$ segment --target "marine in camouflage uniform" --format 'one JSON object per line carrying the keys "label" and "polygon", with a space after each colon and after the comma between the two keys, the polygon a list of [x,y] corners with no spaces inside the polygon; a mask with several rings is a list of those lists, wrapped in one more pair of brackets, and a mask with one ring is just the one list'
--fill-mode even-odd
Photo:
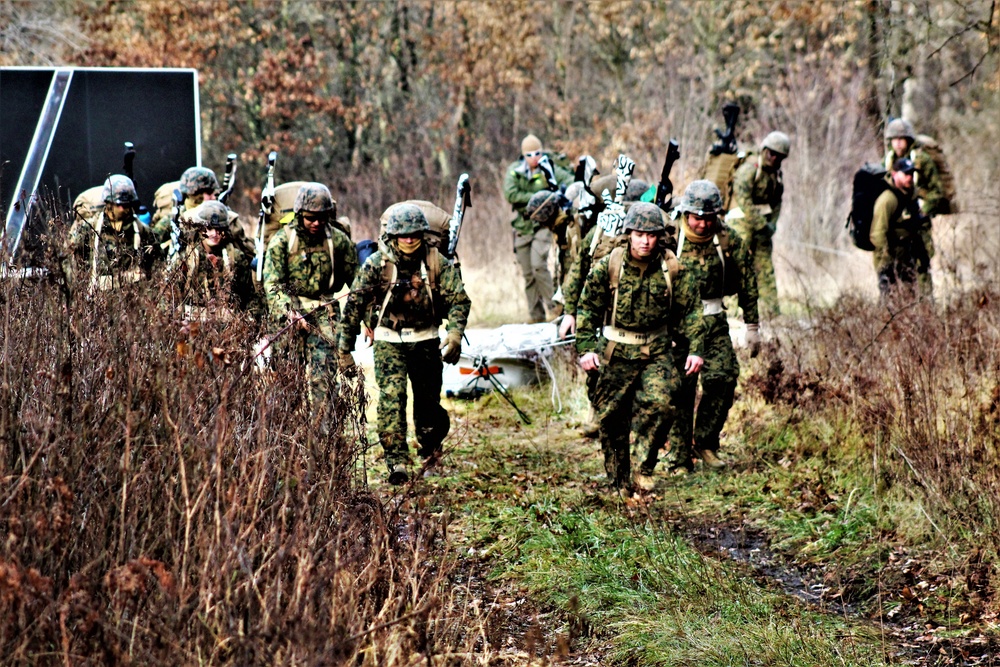
{"label": "marine in camouflage uniform", "polygon": [[[563,318],[560,324],[559,333],[561,339],[576,330],[579,298],[592,265],[611,251],[616,244],[620,245],[626,242],[624,235],[618,239],[605,238],[604,231],[595,224],[589,230],[581,241],[579,251],[573,259],[568,268],[561,288],[564,302]],[[623,203],[627,210],[649,187],[645,181],[633,178],[627,187]],[[599,425],[593,420],[596,416],[591,408],[591,415],[581,429],[581,434],[585,437],[591,438],[599,435]],[[599,374],[595,371],[587,373],[586,387],[588,400],[593,404]],[[595,183],[603,188],[615,186],[609,179],[598,179]]]}
{"label": "marine in camouflage uniform", "polygon": [[218,319],[224,322],[232,319],[235,313],[246,312],[259,321],[263,314],[263,305],[253,283],[250,257],[237,245],[233,243],[229,233],[231,218],[236,215],[220,202],[211,200],[181,214],[181,224],[196,231],[198,239],[186,247],[182,260],[178,263],[186,317],[190,319]]}
{"label": "marine in camouflage uniform", "polygon": [[[217,200],[221,187],[215,173],[210,169],[203,167],[189,167],[181,176],[178,188],[183,198],[180,205],[181,213],[192,210],[203,202]],[[178,213],[174,208],[169,215],[162,215],[158,211],[152,225],[152,230],[164,251],[173,254],[180,251],[171,249],[171,244],[177,242],[172,237],[172,216]],[[246,236],[236,219],[231,216],[229,234],[230,241],[250,257],[254,256],[253,244]]]}
{"label": "marine in camouflage uniform", "polygon": [[[467,321],[471,304],[465,291],[459,267],[424,241],[424,236],[429,227],[424,213],[413,203],[399,203],[388,209],[385,232],[378,250],[367,259],[354,282],[339,330],[339,348],[343,369],[352,367],[351,353],[362,323],[374,339],[375,374],[379,389],[377,428],[389,473],[388,482],[399,485],[407,481],[410,459],[406,436],[407,377],[410,382],[414,399],[413,412],[419,455],[433,463],[440,455],[443,441],[450,429],[448,414],[440,404],[443,363],[457,364],[461,353],[461,340]],[[440,344],[438,329],[443,319],[447,319],[447,335],[444,345]]]}
{"label": "marine in camouflage uniform", "polygon": [[932,234],[932,216],[941,213],[940,209],[945,199],[944,185],[936,162],[927,152],[916,146],[916,133],[912,124],[901,118],[890,120],[885,129],[886,152],[884,164],[887,171],[891,171],[894,164],[899,158],[908,157],[913,163],[915,168],[914,179],[915,194],[922,214],[919,227],[916,231],[923,246],[917,266],[917,281],[922,294],[929,296],[932,291],[932,282],[930,272],[930,262],[935,253]]}
{"label": "marine in camouflage uniform", "polygon": [[280,346],[306,363],[310,400],[315,409],[325,406],[331,380],[337,371],[336,344],[336,330],[339,318],[339,308],[334,299],[336,293],[353,281],[358,268],[356,250],[349,237],[330,223],[334,205],[332,197],[326,186],[318,183],[306,183],[300,189],[294,204],[295,219],[272,236],[266,250],[263,271],[264,292],[273,326],[280,328],[287,324],[293,325]]}
{"label": "marine in camouflage uniform", "polygon": [[159,249],[150,228],[136,218],[135,211],[139,200],[132,180],[125,175],[110,175],[102,188],[103,209],[90,219],[77,219],[70,231],[70,243],[78,257],[88,264],[91,287],[102,290],[110,289],[149,278],[153,262],[159,255]]}
{"label": "marine in camouflage uniform", "polygon": [[[756,279],[750,254],[742,240],[723,226],[719,217],[723,210],[722,194],[713,182],[699,179],[688,186],[677,209],[683,216],[676,254],[684,271],[695,277],[700,291],[700,302],[705,323],[705,336],[703,350],[704,364],[699,375],[683,376],[677,402],[678,413],[670,433],[671,447],[678,446],[686,451],[686,443],[693,443],[693,454],[711,468],[721,468],[725,465],[716,455],[719,448],[719,437],[733,403],[739,372],[739,366],[730,336],[728,318],[722,303],[723,296],[736,295],[747,327],[747,342],[754,357],[759,351],[760,345]],[[688,342],[678,337],[674,354],[681,367],[688,353]],[[699,376],[703,387],[695,423],[694,411]],[[647,452],[647,469],[651,470],[659,452]],[[647,425],[635,424],[636,431],[643,432]]]}
{"label": "marine in camouflage uniform", "polygon": [[680,337],[690,342],[686,373],[700,370],[704,333],[704,324],[694,276],[680,269],[676,259],[662,244],[665,229],[659,208],[652,204],[640,202],[633,205],[627,215],[624,227],[629,232],[628,243],[597,262],[587,278],[579,304],[579,325],[576,342],[581,367],[588,371],[596,367],[600,373],[594,404],[600,424],[602,447],[608,479],[619,489],[631,490],[632,482],[629,437],[633,418],[647,425],[647,430],[635,434],[640,450],[649,450],[653,444],[665,441],[675,414],[673,399],[680,381],[672,353],[674,337]]}
{"label": "marine in camouflage uniform", "polygon": [[923,225],[923,216],[913,197],[916,166],[911,159],[905,157],[897,159],[886,176],[888,187],[875,201],[869,237],[873,246],[873,261],[878,277],[881,297],[885,298],[896,285],[918,283],[921,268],[927,265],[926,250],[920,235]]}
{"label": "marine in camouflage uniform", "polygon": [[727,222],[746,244],[752,254],[759,292],[761,309],[768,314],[777,314],[779,309],[773,262],[773,238],[780,213],[784,188],[781,171],[781,163],[789,153],[790,143],[788,136],[780,132],[770,132],[761,145],[761,154],[748,159],[737,169],[733,183],[733,198],[734,208],[727,217]]}
{"label": "marine in camouflage uniform", "polygon": [[[511,222],[514,232],[514,251],[524,279],[530,319],[535,322],[545,321],[552,310],[553,280],[548,268],[548,255],[553,242],[553,234],[550,230],[524,216],[524,211],[533,194],[542,190],[553,190],[570,185],[574,176],[566,169],[555,163],[553,154],[542,151],[541,141],[533,135],[527,135],[521,145],[521,158],[506,168],[503,184],[503,192],[506,199],[511,205],[516,217]],[[551,165],[554,184],[550,182],[540,165]]]}

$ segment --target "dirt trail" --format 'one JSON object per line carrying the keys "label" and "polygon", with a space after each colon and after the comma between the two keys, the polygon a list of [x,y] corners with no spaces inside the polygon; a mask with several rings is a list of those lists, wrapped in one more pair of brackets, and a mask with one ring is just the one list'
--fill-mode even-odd
{"label": "dirt trail", "polygon": [[678,516],[670,516],[668,520],[676,534],[684,538],[705,556],[735,563],[761,584],[803,601],[821,612],[872,625],[884,638],[886,655],[896,664],[932,667],[1000,665],[1000,639],[978,634],[965,637],[941,637],[918,618],[905,618],[895,621],[864,616],[861,601],[848,601],[828,570],[819,566],[799,566],[772,550],[767,535],[752,526],[697,521]]}

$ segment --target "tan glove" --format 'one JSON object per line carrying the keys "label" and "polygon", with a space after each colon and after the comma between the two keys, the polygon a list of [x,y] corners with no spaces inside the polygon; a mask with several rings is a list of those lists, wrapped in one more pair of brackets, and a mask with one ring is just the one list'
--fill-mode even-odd
{"label": "tan glove", "polygon": [[454,365],[460,360],[462,346],[461,343],[462,334],[457,331],[450,331],[441,347],[442,351],[442,358],[445,363]]}
{"label": "tan glove", "polygon": [[353,373],[356,369],[356,364],[352,354],[348,351],[340,350],[338,354],[338,366],[340,371],[345,374]]}
{"label": "tan glove", "polygon": [[747,324],[745,340],[750,352],[751,359],[759,355],[761,347],[761,336],[759,330],[759,324]]}

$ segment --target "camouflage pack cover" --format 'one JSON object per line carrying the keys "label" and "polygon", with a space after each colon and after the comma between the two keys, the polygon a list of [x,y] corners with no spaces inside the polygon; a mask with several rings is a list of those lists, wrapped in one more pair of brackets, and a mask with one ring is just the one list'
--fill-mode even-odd
{"label": "camouflage pack cover", "polygon": [[779,131],[772,131],[766,136],[761,145],[761,149],[766,148],[781,155],[788,156],[790,149],[790,139],[788,135]]}
{"label": "camouflage pack cover", "polygon": [[104,207],[103,192],[103,185],[98,185],[85,190],[78,195],[73,204],[73,210],[81,219],[89,219],[102,211]]}
{"label": "camouflage pack cover", "polygon": [[298,213],[327,213],[334,214],[336,210],[336,203],[328,187],[318,182],[308,182],[300,187],[293,204],[293,212]]}
{"label": "camouflage pack cover", "polygon": [[664,233],[666,230],[661,209],[654,204],[646,202],[636,202],[630,208],[625,218],[623,229],[625,232],[634,231],[653,233]]}
{"label": "camouflage pack cover", "polygon": [[[448,236],[451,214],[429,201],[423,200],[407,200],[399,204],[410,204],[416,206],[423,212],[429,227],[427,236],[430,244],[440,249],[440,243]],[[385,236],[389,215],[394,207],[389,207],[382,215],[380,219],[380,236]]]}
{"label": "camouflage pack cover", "polygon": [[236,220],[239,216],[217,200],[208,200],[192,209],[182,212],[180,216],[181,222],[196,227],[220,229],[224,231],[229,230],[232,222]]}
{"label": "camouflage pack cover", "polygon": [[717,215],[723,212],[723,202],[720,190],[712,180],[702,179],[690,183],[685,190],[677,209],[680,213],[694,213],[700,216],[705,215]]}
{"label": "camouflage pack cover", "polygon": [[429,231],[429,224],[425,215],[419,206],[409,202],[403,202],[391,205],[381,216],[385,219],[384,232],[387,236],[402,236],[421,233]]}
{"label": "camouflage pack cover", "polygon": [[[265,223],[264,241],[265,247],[274,233],[294,219],[294,206],[297,195],[302,186],[310,183],[303,181],[293,181],[276,185],[274,193],[274,203],[272,210]],[[351,233],[351,220],[345,216],[338,216],[332,223],[350,237]],[[334,199],[334,205],[336,205],[336,199]]]}
{"label": "camouflage pack cover", "polygon": [[133,181],[126,176],[119,174],[113,174],[105,181],[102,190],[102,198],[105,203],[113,203],[121,205],[126,205],[135,204],[138,200],[137,193]]}
{"label": "camouflage pack cover", "polygon": [[179,190],[186,196],[192,195],[200,191],[211,190],[217,193],[221,188],[218,180],[214,172],[210,169],[203,167],[191,167],[184,171],[179,181]]}
{"label": "camouflage pack cover", "polygon": [[894,138],[908,138],[915,141],[917,137],[913,125],[904,119],[897,118],[890,121],[887,125],[884,134],[886,140],[888,141]]}

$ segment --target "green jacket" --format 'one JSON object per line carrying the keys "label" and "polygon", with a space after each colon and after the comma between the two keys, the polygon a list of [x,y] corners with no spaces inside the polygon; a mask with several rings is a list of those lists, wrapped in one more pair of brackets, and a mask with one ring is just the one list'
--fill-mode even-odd
{"label": "green jacket", "polygon": [[[907,157],[913,161],[917,171],[914,176],[914,185],[917,197],[920,201],[921,211],[927,216],[932,216],[936,214],[944,198],[944,185],[936,162],[927,152],[919,148],[913,147]],[[895,154],[890,147],[886,152],[885,163],[887,170],[891,171],[892,165],[896,158]]]}
{"label": "green jacket", "polygon": [[[699,287],[701,300],[717,299],[735,294],[743,311],[743,318],[746,324],[759,324],[757,279],[753,267],[753,256],[746,243],[735,233],[728,229],[723,229],[714,235],[714,239],[704,243],[693,242],[682,237],[677,255],[685,272],[694,276]],[[720,251],[726,259],[724,267]],[[715,245],[715,238],[719,239],[719,245]]]}
{"label": "green jacket", "polygon": [[[439,326],[443,319],[447,319],[447,332],[464,332],[472,304],[465,290],[459,266],[438,253],[439,264],[438,268],[427,266],[427,244],[412,255],[397,256],[392,247],[382,243],[379,250],[372,254],[358,272],[344,308],[344,313],[338,332],[338,347],[343,351],[352,351],[362,322],[373,329],[381,317],[381,325],[397,330],[402,327],[421,329]],[[396,282],[390,286],[385,277],[392,264],[396,267]],[[437,285],[430,285],[435,272]],[[384,303],[386,312],[381,312]]]}
{"label": "green jacket", "polygon": [[261,319],[264,310],[263,305],[253,283],[250,257],[230,240],[208,251],[199,239],[185,250],[184,260],[180,265],[183,271],[184,301],[186,305],[205,306],[214,301],[221,302],[251,314],[256,319]]}
{"label": "green jacket", "polygon": [[783,194],[783,184],[780,170],[773,172],[766,171],[758,166],[761,159],[759,155],[752,155],[736,171],[733,182],[733,206],[741,209],[744,215],[742,219],[733,220],[730,224],[744,239],[755,233],[766,230],[773,236],[780,213]]}
{"label": "green jacket", "polygon": [[[346,234],[331,226],[326,226],[325,233],[311,239],[296,223],[291,223],[274,234],[267,246],[263,271],[263,285],[269,311],[274,321],[282,321],[290,310],[309,310],[303,306],[302,299],[324,302],[332,301],[336,293],[354,279],[358,266],[356,248]],[[338,310],[335,304],[330,315],[335,321]]]}
{"label": "green jacket", "polygon": [[[627,244],[618,289],[615,325],[619,328],[638,333],[652,332],[666,326],[670,331],[649,344],[649,355],[670,354],[674,338],[689,341],[691,355],[703,356],[705,325],[696,277],[693,273],[682,269],[673,281],[672,292],[668,288],[662,265],[662,254],[658,251],[644,267],[631,258]],[[595,352],[602,355],[608,342],[600,333],[614,308],[609,267],[612,255],[607,255],[595,264],[586,280],[577,310],[579,319],[576,337],[576,347],[580,354]],[[644,358],[639,345],[616,344],[611,357],[631,360]]]}
{"label": "green jacket", "polygon": [[102,211],[88,220],[76,221],[70,232],[70,242],[76,254],[88,264],[88,270],[93,278],[133,274],[142,278],[148,278],[154,261],[162,255],[150,228],[134,217],[122,224],[120,230],[115,230]]}
{"label": "green jacket", "polygon": [[891,174],[887,174],[885,179],[890,186],[875,201],[869,236],[873,247],[873,261],[876,271],[886,270],[895,258],[910,255],[913,243],[919,239],[919,230],[921,222],[917,216],[915,202],[912,197],[892,186]]}
{"label": "green jacket", "polygon": [[[505,172],[503,187],[504,196],[511,205],[516,217],[511,222],[513,228],[521,234],[528,235],[534,234],[538,230],[538,225],[524,217],[523,212],[532,195],[539,191],[549,189],[547,181],[541,170],[537,169],[531,173],[525,160],[522,158],[508,166]],[[573,174],[556,163],[556,155],[546,152],[554,168],[554,174],[558,184],[564,186],[571,184],[573,180]]]}

